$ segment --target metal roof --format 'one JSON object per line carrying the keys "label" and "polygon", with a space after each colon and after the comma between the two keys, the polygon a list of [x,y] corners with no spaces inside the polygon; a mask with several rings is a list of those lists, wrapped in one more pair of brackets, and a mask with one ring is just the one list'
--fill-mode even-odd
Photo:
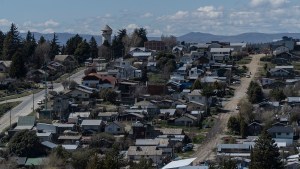
{"label": "metal roof", "polygon": [[95,126],[100,126],[102,122],[102,120],[83,120],[81,124],[81,126],[88,126],[86,125],[92,126],[90,125]]}
{"label": "metal roof", "polygon": [[188,166],[197,158],[190,158],[188,159],[173,161],[167,164],[167,165],[162,168],[163,169],[175,169],[181,167]]}

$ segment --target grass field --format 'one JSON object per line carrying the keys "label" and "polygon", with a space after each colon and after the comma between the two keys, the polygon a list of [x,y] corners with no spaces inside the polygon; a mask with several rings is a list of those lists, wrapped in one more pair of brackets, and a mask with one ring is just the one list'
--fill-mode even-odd
{"label": "grass field", "polygon": [[15,107],[21,103],[21,101],[16,101],[18,102],[10,102],[2,104],[0,104],[0,117],[1,117],[7,112],[11,109]]}
{"label": "grass field", "polygon": [[248,56],[246,57],[245,57],[238,61],[235,62],[238,64],[249,64],[251,62],[252,58]]}

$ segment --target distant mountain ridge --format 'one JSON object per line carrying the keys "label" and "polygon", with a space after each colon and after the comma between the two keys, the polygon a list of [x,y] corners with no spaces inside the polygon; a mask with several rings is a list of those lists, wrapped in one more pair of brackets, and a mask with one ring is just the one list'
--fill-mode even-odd
{"label": "distant mountain ridge", "polygon": [[196,32],[192,32],[178,37],[177,39],[180,41],[191,42],[196,42],[201,43],[213,41],[233,42],[239,42],[258,43],[262,43],[271,42],[275,40],[282,39],[283,36],[292,37],[295,39],[300,39],[300,33],[271,33],[273,34],[266,33],[262,33],[252,32],[235,35],[227,35],[229,36],[222,35],[217,35],[206,33]]}
{"label": "distant mountain ridge", "polygon": [[[214,41],[233,42],[239,42],[258,43],[262,43],[271,42],[275,40],[281,39],[284,36],[292,37],[295,39],[300,39],[300,33],[262,33],[252,32],[235,35],[216,35],[208,33],[195,32],[191,32],[181,36],[176,37],[178,41],[201,43],[202,43]],[[69,33],[55,33],[57,34],[60,45],[62,45],[66,44],[67,40],[72,37],[76,35],[77,34]],[[100,34],[98,35],[82,34],[78,34],[82,37],[88,41],[89,41],[93,35],[96,40],[98,44],[98,45],[102,43],[102,38]],[[41,34],[43,33],[33,32],[34,36],[37,41],[42,35],[47,40],[51,40],[53,37],[53,33]],[[149,40],[160,40],[160,37],[148,37]],[[26,37],[26,33],[20,33],[21,37],[25,38]]]}

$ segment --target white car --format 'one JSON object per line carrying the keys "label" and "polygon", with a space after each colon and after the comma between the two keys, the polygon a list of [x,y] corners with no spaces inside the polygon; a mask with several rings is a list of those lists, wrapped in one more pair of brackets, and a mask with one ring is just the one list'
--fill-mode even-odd
{"label": "white car", "polygon": [[248,74],[247,73],[246,78],[250,78],[250,75]]}
{"label": "white car", "polygon": [[43,104],[44,103],[43,100],[40,100],[36,103],[39,105]]}
{"label": "white car", "polygon": [[239,110],[240,109],[239,106],[236,106],[236,110]]}

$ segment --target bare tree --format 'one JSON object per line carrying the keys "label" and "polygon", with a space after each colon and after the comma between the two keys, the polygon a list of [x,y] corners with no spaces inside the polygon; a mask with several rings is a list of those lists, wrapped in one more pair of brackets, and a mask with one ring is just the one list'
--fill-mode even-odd
{"label": "bare tree", "polygon": [[171,51],[173,47],[177,45],[177,39],[176,37],[172,35],[168,36],[162,35],[161,38],[161,42],[162,40],[165,44],[168,50]]}
{"label": "bare tree", "polygon": [[33,62],[36,68],[40,68],[43,64],[49,61],[50,61],[49,55],[50,51],[50,44],[47,42],[39,44],[38,45],[36,48],[34,53],[32,62]]}
{"label": "bare tree", "polygon": [[244,98],[240,100],[238,104],[240,107],[240,114],[243,118],[244,117],[246,123],[248,123],[252,121],[253,120],[254,120],[253,106],[252,105],[247,99]]}
{"label": "bare tree", "polygon": [[141,44],[142,40],[135,32],[131,34],[126,36],[122,39],[125,49],[125,53],[128,53],[131,47],[136,47],[140,42]]}

